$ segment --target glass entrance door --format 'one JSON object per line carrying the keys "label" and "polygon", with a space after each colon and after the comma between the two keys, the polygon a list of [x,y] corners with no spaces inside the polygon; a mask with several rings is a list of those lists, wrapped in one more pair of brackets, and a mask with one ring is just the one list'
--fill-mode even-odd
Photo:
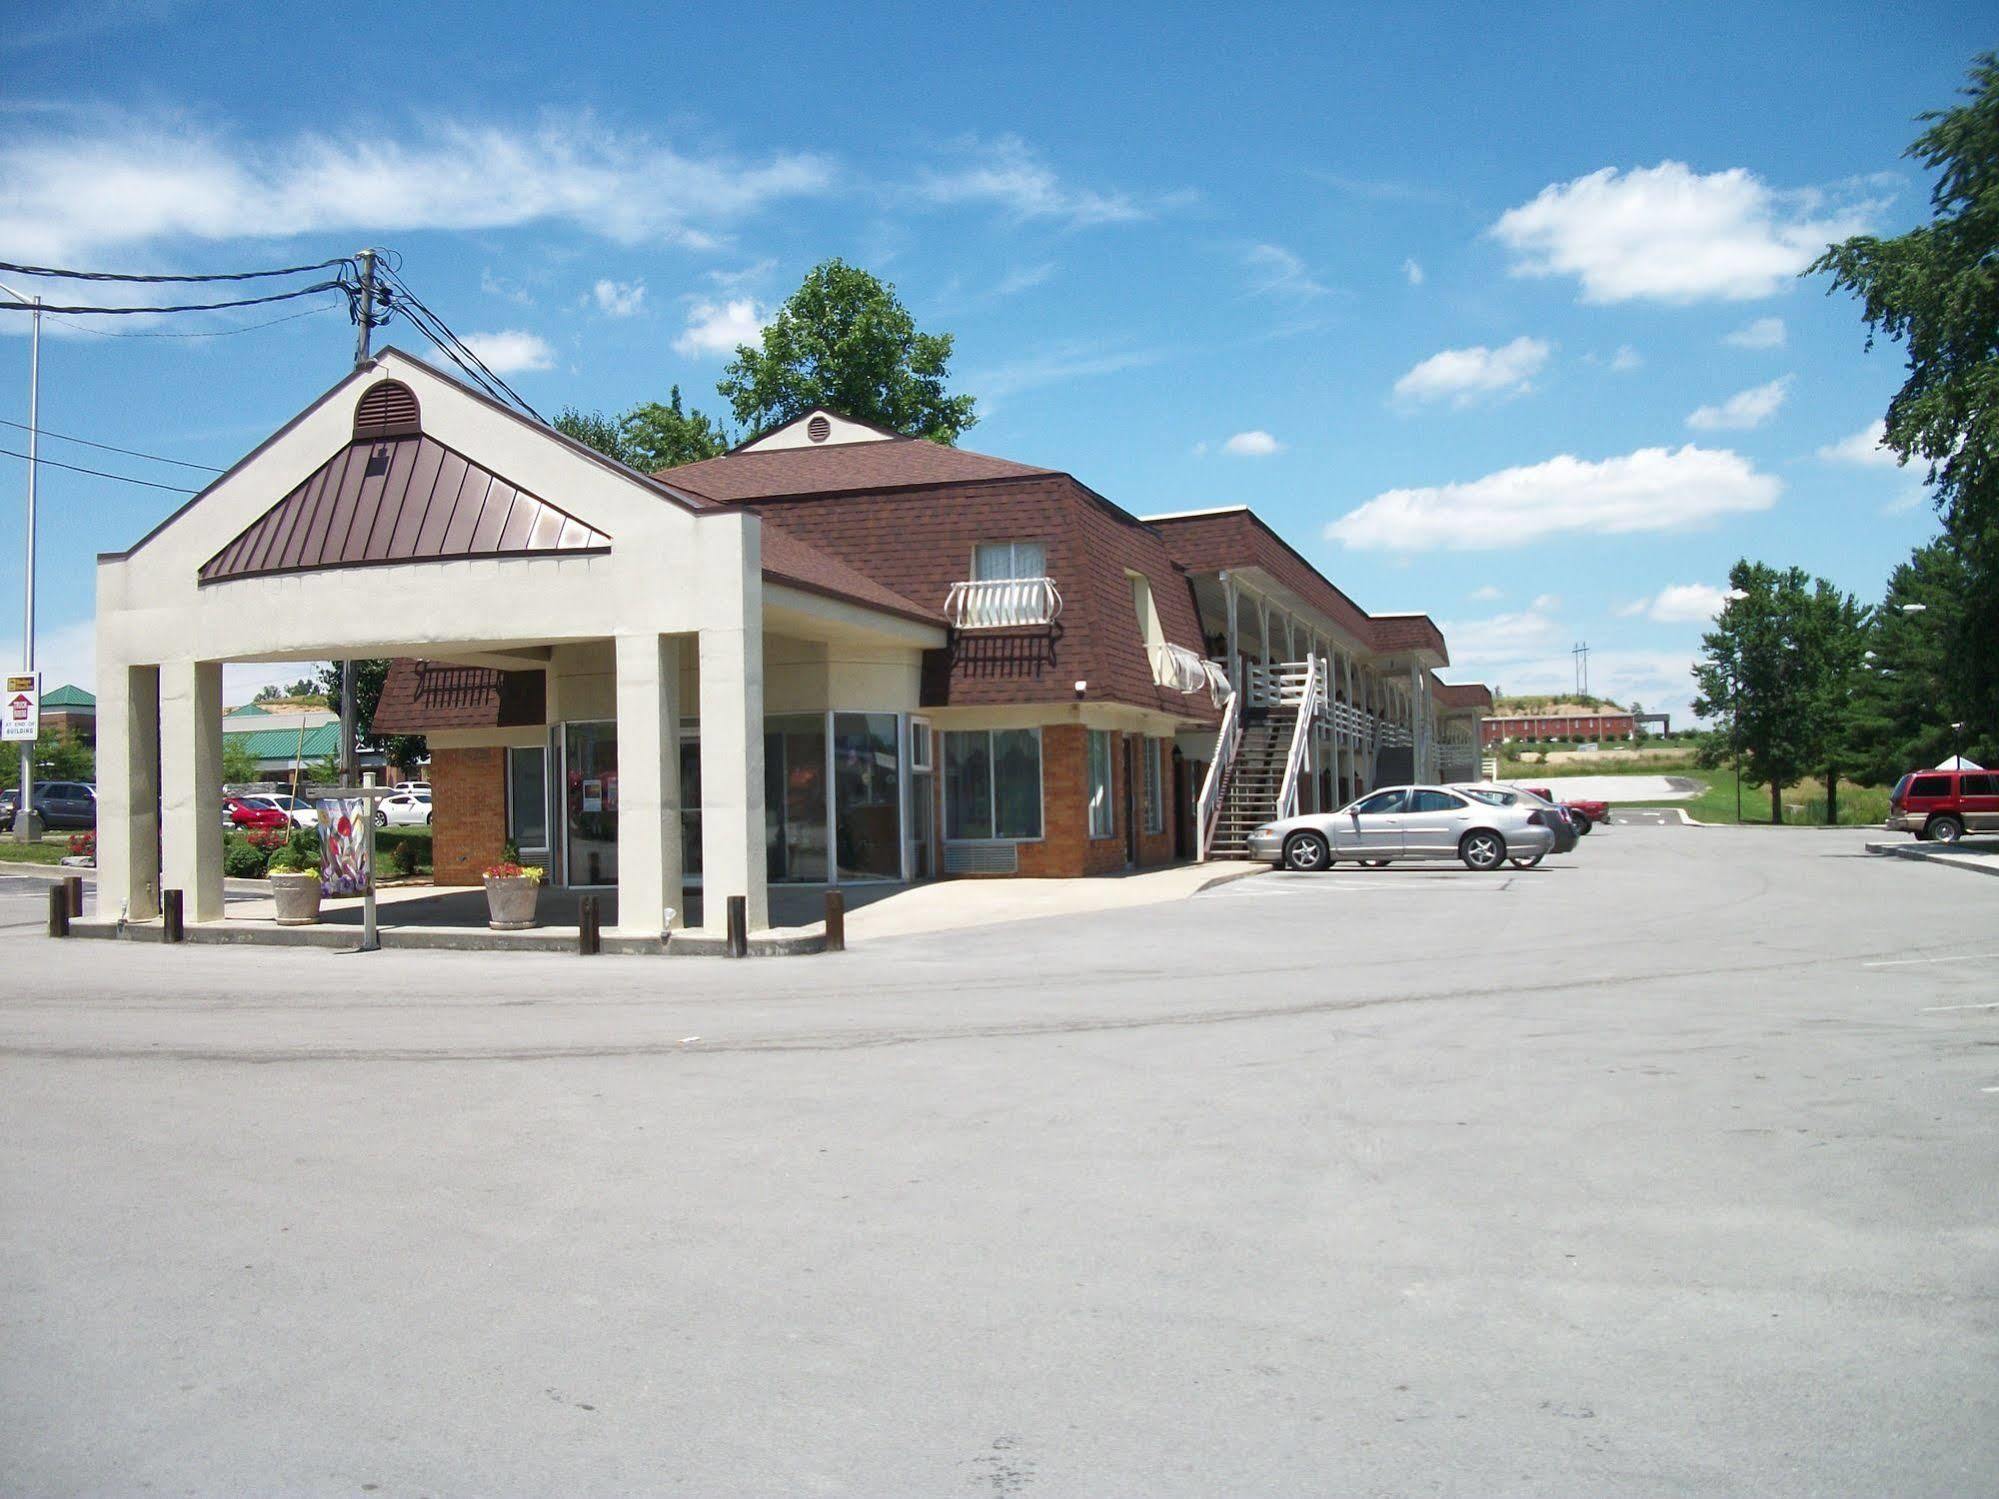
{"label": "glass entrance door", "polygon": [[618,785],[616,725],[614,721],[567,723],[564,734],[564,810],[567,884],[573,885],[614,885],[618,877]]}

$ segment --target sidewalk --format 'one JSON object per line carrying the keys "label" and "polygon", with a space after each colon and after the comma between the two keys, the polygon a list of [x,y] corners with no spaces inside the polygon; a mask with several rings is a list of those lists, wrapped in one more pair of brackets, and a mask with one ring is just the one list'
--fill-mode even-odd
{"label": "sidewalk", "polygon": [[849,945],[864,941],[1183,900],[1212,886],[1266,872],[1271,866],[1252,861],[1215,861],[1119,875],[1064,879],[956,879],[905,887],[888,897],[848,912],[846,924]]}
{"label": "sidewalk", "polygon": [[1883,841],[1869,842],[1865,846],[1869,854],[1913,859],[1999,877],[1999,838],[1973,836],[1949,845],[1930,842],[1920,842],[1908,837],[1893,842]]}

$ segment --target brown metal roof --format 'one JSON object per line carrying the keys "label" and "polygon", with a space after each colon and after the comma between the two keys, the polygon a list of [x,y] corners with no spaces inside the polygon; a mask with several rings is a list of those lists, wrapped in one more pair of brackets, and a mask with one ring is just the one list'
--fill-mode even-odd
{"label": "brown metal roof", "polygon": [[798,495],[867,492],[1049,474],[1043,468],[911,438],[732,453],[660,471],[655,477],[677,488],[723,503]]}
{"label": "brown metal roof", "polygon": [[208,560],[199,571],[203,585],[253,576],[344,566],[486,557],[585,553],[608,549],[610,537],[425,435],[406,436],[350,443]]}
{"label": "brown metal roof", "polygon": [[1445,683],[1435,679],[1433,674],[1432,680],[1435,697],[1440,706],[1451,709],[1491,709],[1493,700],[1490,687],[1478,683],[1456,684]]}

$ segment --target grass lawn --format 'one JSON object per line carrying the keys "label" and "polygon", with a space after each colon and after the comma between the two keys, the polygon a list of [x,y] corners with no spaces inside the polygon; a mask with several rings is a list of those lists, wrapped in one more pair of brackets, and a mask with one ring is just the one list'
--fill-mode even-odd
{"label": "grass lawn", "polygon": [[[1614,806],[1682,807],[1690,817],[1702,822],[1736,824],[1736,789],[1733,775],[1725,769],[1676,773],[1701,783],[1704,789],[1692,799],[1615,802]],[[1866,787],[1842,780],[1839,787],[1838,824],[1842,826],[1879,826],[1888,816],[1889,788]],[[1786,825],[1819,826],[1825,823],[1823,783],[1801,783],[1785,789]],[[1769,825],[1771,821],[1768,787],[1745,784],[1741,788],[1742,825]]]}
{"label": "grass lawn", "polygon": [[40,842],[24,844],[17,841],[11,834],[0,835],[0,863],[29,863],[41,865],[58,865],[69,853],[69,833],[46,834]]}

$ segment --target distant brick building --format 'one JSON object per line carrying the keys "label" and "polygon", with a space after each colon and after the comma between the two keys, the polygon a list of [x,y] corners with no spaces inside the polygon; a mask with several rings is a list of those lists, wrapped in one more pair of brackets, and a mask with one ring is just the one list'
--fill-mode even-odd
{"label": "distant brick building", "polygon": [[1492,716],[1482,719],[1480,726],[1481,744],[1487,748],[1506,740],[1579,739],[1589,741],[1632,738],[1637,730],[1633,713],[1610,707],[1600,710],[1553,711],[1541,714]]}

